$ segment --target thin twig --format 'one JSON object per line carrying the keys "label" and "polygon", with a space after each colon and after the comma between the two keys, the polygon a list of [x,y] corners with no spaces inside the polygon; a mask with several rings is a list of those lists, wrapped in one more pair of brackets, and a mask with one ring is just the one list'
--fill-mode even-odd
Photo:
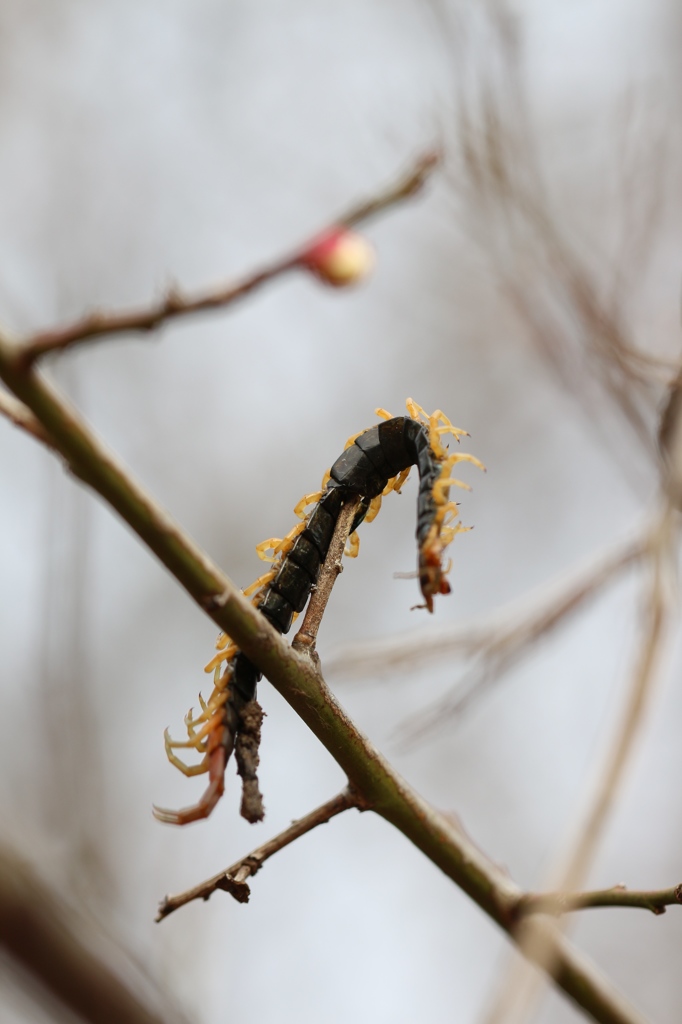
{"label": "thin twig", "polygon": [[[637,660],[625,701],[622,719],[612,740],[575,838],[562,858],[563,864],[553,872],[551,888],[567,891],[579,889],[590,867],[621,784],[663,657],[673,604],[675,552],[680,531],[679,518],[674,510],[682,493],[682,409],[678,377],[671,385],[668,401],[661,418],[659,434],[659,445],[663,458],[660,466],[662,490],[661,504],[649,535],[646,550],[651,572],[650,592],[643,597],[645,620]],[[516,962],[499,988],[485,1024],[508,1024],[527,1019],[541,988],[541,976],[529,972],[524,964]],[[524,918],[518,930],[517,939],[522,952],[551,975],[553,970],[552,955],[546,943],[546,930],[537,930],[535,918]],[[553,924],[556,937],[566,930],[565,925]],[[674,902],[679,900],[679,890],[673,890]]]}
{"label": "thin twig", "polygon": [[361,501],[360,496],[354,496],[347,501],[340,510],[328,552],[306,610],[303,622],[292,643],[292,647],[300,653],[306,651],[310,653],[314,652],[320,624],[334,585],[343,568],[342,559],[346,542],[351,532],[354,518]]}
{"label": "thin twig", "polygon": [[179,908],[196,899],[208,900],[217,889],[228,892],[240,903],[249,902],[250,892],[246,879],[255,875],[269,858],[299,838],[318,826],[326,823],[335,816],[350,808],[359,806],[358,800],[348,788],[304,817],[293,822],[291,826],[228,868],[202,883],[178,895],[166,896],[160,904],[156,919],[157,923]]}
{"label": "thin twig", "polygon": [[682,904],[682,883],[668,889],[649,891],[628,890],[624,885],[617,885],[609,889],[575,893],[566,892],[548,893],[527,893],[519,900],[516,910],[517,915],[521,917],[536,913],[558,915],[586,908],[615,907],[624,907],[646,909],[657,915],[664,914],[667,906]]}
{"label": "thin twig", "polygon": [[[673,371],[666,358],[651,360],[635,345],[626,308],[614,304],[612,295],[604,295],[603,278],[612,268],[595,258],[595,244],[576,244],[574,227],[558,217],[546,185],[517,47],[513,44],[500,3],[495,5],[493,14],[483,13],[491,43],[484,70],[468,65],[464,46],[455,65],[459,76],[458,117],[459,166],[451,177],[465,216],[473,218],[472,232],[492,263],[504,291],[540,352],[558,376],[563,388],[568,387],[588,415],[590,426],[603,427],[603,416],[595,417],[595,407],[602,413],[606,396],[628,421],[648,456],[652,454],[650,415],[659,381]],[[629,253],[631,244],[620,247]]]}
{"label": "thin twig", "polygon": [[[310,245],[309,241],[282,258],[277,259],[238,281],[220,285],[195,295],[184,295],[175,287],[157,302],[145,308],[121,312],[93,312],[67,326],[38,333],[26,340],[20,349],[19,357],[25,369],[47,353],[66,349],[94,338],[122,332],[149,332],[170,319],[227,306],[247,296],[259,287],[285,273],[300,267],[302,255]],[[349,227],[360,223],[418,192],[438,162],[439,154],[431,151],[420,156],[409,172],[371,198],[353,207],[334,221],[332,225]]]}
{"label": "thin twig", "polygon": [[561,875],[565,883],[560,888],[572,889],[578,887],[593,858],[606,822],[622,782],[626,765],[634,747],[634,742],[641,726],[644,712],[659,674],[664,652],[667,629],[671,617],[673,598],[672,570],[674,543],[678,525],[674,520],[674,514],[666,503],[652,529],[649,544],[649,551],[652,579],[643,596],[643,608],[645,619],[640,647],[624,704],[622,719],[618,726],[593,793],[578,836]]}
{"label": "thin twig", "polygon": [[[74,473],[106,500],[130,526],[220,629],[225,631],[267,677],[337,761],[364,804],[395,826],[503,929],[515,939],[512,910],[521,893],[505,873],[476,847],[461,830],[418,795],[400,776],[353,723],[326,686],[313,660],[293,652],[267,620],[143,489],[98,440],[76,412],[39,373],[26,373],[17,361],[15,348],[0,334],[0,376],[17,397],[37,416]],[[556,963],[555,983],[600,1024],[639,1024],[641,1017],[591,963],[560,937],[549,933],[547,939]]]}
{"label": "thin twig", "polygon": [[16,426],[20,428],[49,447],[53,447],[49,436],[39,421],[24,404],[3,390],[0,390],[0,413]]}

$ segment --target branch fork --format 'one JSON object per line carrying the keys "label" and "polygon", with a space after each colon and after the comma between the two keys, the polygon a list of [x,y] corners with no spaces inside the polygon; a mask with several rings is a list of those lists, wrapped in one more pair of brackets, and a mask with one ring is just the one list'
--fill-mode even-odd
{"label": "branch fork", "polygon": [[[398,774],[354,724],[326,686],[319,670],[315,645],[321,618],[338,571],[339,554],[325,560],[332,578],[328,584],[321,578],[292,651],[269,623],[165,511],[146,492],[92,432],[76,411],[32,366],[43,355],[119,331],[146,330],[171,317],[227,305],[292,266],[290,256],[239,282],[191,299],[175,298],[141,311],[89,317],[69,327],[34,336],[18,348],[0,333],[0,378],[45,432],[44,440],[63,456],[70,470],[108,502],[219,627],[227,633],[268,678],[337,761],[349,780],[349,788],[213,879],[178,897],[167,897],[159,911],[159,919],[191,899],[206,898],[217,888],[228,889],[237,899],[247,896],[247,878],[252,876],[272,854],[348,807],[370,808],[403,833],[424,854],[478,904],[480,908],[518,943],[512,912],[523,895],[511,880],[457,828],[423,799]],[[595,1020],[608,1024],[634,1024],[642,1019],[615,989],[561,936],[541,922],[556,984]],[[350,212],[342,222],[349,226],[416,192],[438,159],[432,154],[419,160],[415,170],[393,187]],[[348,522],[345,518],[334,539],[339,539]],[[530,950],[522,950],[546,967]],[[345,510],[350,519],[350,501]]]}

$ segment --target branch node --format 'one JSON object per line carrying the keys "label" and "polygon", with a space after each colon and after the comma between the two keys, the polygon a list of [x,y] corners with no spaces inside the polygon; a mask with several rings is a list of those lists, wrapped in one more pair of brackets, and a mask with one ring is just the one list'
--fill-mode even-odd
{"label": "branch node", "polygon": [[231,592],[228,588],[223,591],[218,593],[214,593],[203,596],[198,600],[201,606],[207,613],[212,613],[225,607],[231,595]]}
{"label": "branch node", "polygon": [[[235,900],[240,903],[248,903],[250,898],[250,887],[244,881],[238,880],[226,872],[222,879],[216,882],[215,887],[232,895]],[[211,892],[207,892],[202,898],[205,902],[210,898]],[[159,914],[163,911],[160,907]],[[166,903],[169,897],[163,902]]]}
{"label": "branch node", "polygon": [[159,906],[156,921],[159,922],[179,908],[196,899],[207,900],[217,888],[227,892],[240,902],[248,902],[250,891],[245,880],[258,872],[267,859],[316,827],[327,822],[333,817],[359,804],[355,793],[348,787],[335,797],[292,824],[281,833],[258,848],[226,870],[190,890],[175,896],[166,896]]}
{"label": "branch node", "polygon": [[159,313],[159,317],[155,323],[149,325],[151,329],[155,328],[164,317],[173,315],[184,310],[188,301],[184,299],[182,293],[176,286],[172,286],[167,292],[163,306],[163,311]]}

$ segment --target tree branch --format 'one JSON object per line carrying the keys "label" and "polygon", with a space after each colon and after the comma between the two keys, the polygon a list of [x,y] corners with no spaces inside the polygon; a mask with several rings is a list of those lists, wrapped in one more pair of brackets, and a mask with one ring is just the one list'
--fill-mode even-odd
{"label": "tree branch", "polygon": [[239,902],[244,903],[249,901],[250,889],[245,880],[255,875],[269,858],[321,824],[325,824],[335,816],[350,808],[359,806],[358,798],[347,788],[342,792],[304,817],[293,822],[291,826],[228,868],[202,883],[178,895],[165,897],[160,904],[156,919],[157,923],[179,908],[196,899],[208,900],[215,891],[221,889],[229,893]]}
{"label": "tree branch", "polygon": [[47,433],[39,421],[26,406],[4,390],[0,390],[0,413],[12,423],[49,447],[54,447]]}
{"label": "tree branch", "polygon": [[611,907],[627,907],[645,909],[657,915],[664,914],[667,906],[682,904],[682,883],[669,889],[653,891],[641,891],[629,890],[623,885],[617,885],[609,889],[577,893],[527,893],[519,900],[516,911],[519,917],[537,913],[544,913],[558,915],[586,908]]}
{"label": "tree branch", "polygon": [[[257,665],[337,761],[364,804],[395,826],[485,911],[514,939],[514,907],[522,894],[503,871],[487,858],[461,830],[413,791],[354,724],[329,691],[313,661],[290,649],[268,621],[143,489],[96,438],[75,411],[40,374],[23,370],[16,348],[0,337],[0,376],[19,399],[30,408],[49,433],[74,473],[103,497],[131,527],[221,630],[225,630],[251,660]],[[642,1018],[595,969],[561,937],[548,931],[547,939],[555,965],[555,982],[600,1024],[640,1024]]]}
{"label": "tree branch", "polygon": [[[291,253],[272,262],[238,281],[221,285],[195,295],[184,295],[174,287],[157,302],[145,308],[113,313],[93,312],[67,326],[38,333],[26,340],[17,356],[24,368],[28,368],[38,359],[48,353],[67,349],[95,338],[123,332],[150,332],[168,320],[229,305],[245,297],[266,283],[285,273],[300,267],[302,256],[309,247],[309,241]],[[366,220],[416,193],[420,190],[439,160],[439,154],[429,151],[418,158],[409,172],[371,198],[353,207],[333,222],[333,227],[350,227]]]}

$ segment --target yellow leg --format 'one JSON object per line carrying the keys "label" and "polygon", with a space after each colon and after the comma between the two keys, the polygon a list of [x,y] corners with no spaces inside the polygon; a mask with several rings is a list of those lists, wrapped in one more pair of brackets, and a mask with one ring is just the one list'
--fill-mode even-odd
{"label": "yellow leg", "polygon": [[382,497],[388,495],[393,491],[394,487],[397,477],[392,477],[394,478],[389,479],[382,493]]}
{"label": "yellow leg", "polygon": [[441,529],[450,526],[459,515],[459,510],[456,502],[451,501],[446,504],[441,506],[437,509],[434,521]]}
{"label": "yellow leg", "polygon": [[257,590],[263,587],[274,578],[277,573],[277,569],[274,569],[269,572],[262,575],[248,587],[243,590],[244,596],[250,596]]}
{"label": "yellow leg", "polygon": [[221,692],[227,688],[231,677],[231,671],[226,670],[221,676],[221,666],[216,666],[214,673],[214,692]]}
{"label": "yellow leg", "polygon": [[[198,699],[203,713],[208,712],[208,704],[203,698],[201,691],[198,695]],[[191,709],[189,715],[185,719],[185,723],[189,730],[192,720]]]}
{"label": "yellow leg", "polygon": [[452,453],[445,458],[444,465],[448,467],[448,469],[460,462],[466,462],[474,465],[483,471],[485,471],[485,467],[483,463],[473,455],[466,453]]}
{"label": "yellow leg", "polygon": [[207,757],[197,765],[188,765],[184,762],[171,751],[166,751],[167,757],[170,763],[180,770],[184,775],[190,777],[206,773],[208,770],[208,764]]}
{"label": "yellow leg", "polygon": [[360,547],[360,539],[356,531],[353,531],[349,536],[347,545],[344,552],[347,557],[354,558],[358,556]]}
{"label": "yellow leg", "polygon": [[281,540],[274,550],[276,555],[286,555],[293,545],[296,538],[306,527],[306,522],[302,521],[292,528],[283,540]]}
{"label": "yellow leg", "polygon": [[408,467],[397,476],[393,485],[393,490],[397,493],[401,493],[401,489],[407,480],[411,469],[411,467]]}
{"label": "yellow leg", "polygon": [[437,505],[441,505],[447,502],[448,493],[451,486],[455,486],[471,492],[471,487],[464,482],[454,478],[440,478],[434,485],[432,494],[434,501]]}
{"label": "yellow leg", "polygon": [[470,436],[469,432],[455,427],[449,423],[446,425],[437,426],[436,430],[439,436],[450,434],[458,441],[461,436]]}
{"label": "yellow leg", "polygon": [[434,455],[440,459],[444,458],[447,453],[446,448],[442,445],[438,431],[438,416],[439,410],[437,412],[428,417],[429,437],[429,445]]}
{"label": "yellow leg", "polygon": [[[192,718],[192,708],[183,719],[190,739],[194,740],[196,736],[195,724]],[[207,752],[208,746],[208,740],[198,743],[196,749],[201,753]],[[206,704],[200,694],[199,699],[202,707],[206,708]]]}
{"label": "yellow leg", "polygon": [[469,532],[472,528],[472,527],[459,524],[455,526],[448,526],[442,529],[440,536],[443,547],[447,547],[454,539],[454,537],[460,533]]}
{"label": "yellow leg", "polygon": [[300,519],[306,519],[306,514],[305,510],[308,506],[318,503],[322,495],[323,491],[318,491],[306,495],[297,503],[293,510],[295,515]]}
{"label": "yellow leg", "polygon": [[364,522],[369,524],[375,519],[381,509],[382,501],[382,495],[379,495],[371,500]]}
{"label": "yellow leg", "polygon": [[439,434],[445,434],[450,433],[457,438],[461,436],[469,436],[467,431],[455,427],[447,416],[440,410],[436,410],[429,419],[435,419],[437,425],[436,428]]}
{"label": "yellow leg", "polygon": [[[194,727],[202,723],[208,723],[213,715],[221,706],[225,704],[229,696],[229,690],[224,690],[217,693],[214,692],[208,702],[204,701],[200,694],[199,699],[202,709],[202,713],[195,718],[192,717],[192,709],[185,717],[185,722],[190,740],[194,743],[197,737]],[[173,745],[178,746],[183,744],[173,742]]]}
{"label": "yellow leg", "polygon": [[210,660],[204,668],[204,672],[209,673],[219,667],[221,663],[232,658],[237,653],[239,649],[237,645],[231,642],[230,646],[221,651]]}
{"label": "yellow leg", "polygon": [[415,402],[411,397],[406,400],[406,405],[408,413],[413,419],[418,420],[421,418],[428,421],[428,417],[424,409]]}
{"label": "yellow leg", "polygon": [[367,431],[363,430],[349,437],[344,446],[344,451],[353,445],[356,439]]}
{"label": "yellow leg", "polygon": [[165,730],[164,735],[165,749],[168,760],[186,776],[192,776],[205,773],[208,769],[208,760],[206,756],[198,765],[191,766],[186,764],[174,754],[172,749],[174,745],[170,739],[168,730]]}
{"label": "yellow leg", "polygon": [[321,485],[321,489],[323,492],[326,488],[328,483],[331,478],[330,469],[327,469],[324,474],[322,480]]}
{"label": "yellow leg", "polygon": [[[282,543],[282,538],[270,538],[256,545],[256,552],[259,558],[266,562],[273,562],[277,559],[277,555],[274,553],[278,545]],[[270,554],[267,552],[273,552]]]}
{"label": "yellow leg", "polygon": [[434,451],[439,455],[443,455],[446,450],[440,443],[441,436],[448,434],[452,434],[459,443],[459,436],[468,436],[467,432],[453,426],[451,422],[439,408],[432,415],[428,417],[429,423],[429,431],[430,443]]}
{"label": "yellow leg", "polygon": [[375,414],[381,418],[387,420],[394,418],[385,408],[380,407],[375,409]]}
{"label": "yellow leg", "polygon": [[[218,724],[215,720],[210,719],[205,721],[201,729],[197,732],[192,731],[191,737],[184,741],[180,741],[172,740],[167,729],[165,735],[166,743],[168,748],[198,749],[202,742]],[[190,720],[192,727],[200,722],[203,716],[198,716],[198,718]]]}

